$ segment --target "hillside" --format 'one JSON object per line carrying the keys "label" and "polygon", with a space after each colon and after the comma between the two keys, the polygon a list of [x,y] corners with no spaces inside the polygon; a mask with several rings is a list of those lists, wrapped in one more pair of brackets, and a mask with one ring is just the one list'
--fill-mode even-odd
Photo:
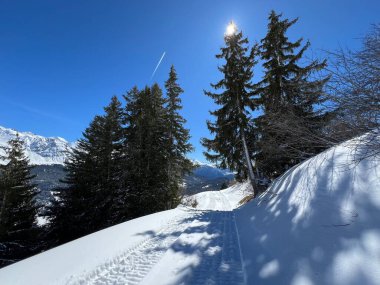
{"label": "hillside", "polygon": [[324,152],[291,169],[273,183],[268,192],[241,207],[238,202],[249,193],[249,184],[238,184],[226,190],[200,193],[195,196],[199,202],[196,209],[181,206],[175,209],[158,213],[123,223],[63,245],[0,270],[1,284],[253,284],[290,284],[297,285],[320,284],[352,285],[357,284],[380,284],[380,161],[372,157],[353,163],[354,155],[365,150],[354,140]]}

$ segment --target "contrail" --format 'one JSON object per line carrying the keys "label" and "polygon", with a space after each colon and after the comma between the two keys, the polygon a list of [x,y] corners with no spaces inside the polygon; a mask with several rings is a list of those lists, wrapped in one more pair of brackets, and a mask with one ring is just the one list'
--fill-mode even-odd
{"label": "contrail", "polygon": [[151,76],[151,80],[155,74],[155,72],[156,72],[164,57],[166,53],[165,51],[164,51],[158,63]]}

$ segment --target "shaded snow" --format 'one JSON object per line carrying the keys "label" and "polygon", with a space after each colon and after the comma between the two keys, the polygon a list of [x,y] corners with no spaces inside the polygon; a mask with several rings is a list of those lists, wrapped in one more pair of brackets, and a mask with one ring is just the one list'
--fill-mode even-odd
{"label": "shaded snow", "polygon": [[345,284],[380,284],[380,159],[372,158],[363,160],[359,163],[353,163],[353,158],[360,149],[353,150],[354,140],[329,150],[291,169],[273,183],[268,193],[238,210],[236,214],[248,284]]}

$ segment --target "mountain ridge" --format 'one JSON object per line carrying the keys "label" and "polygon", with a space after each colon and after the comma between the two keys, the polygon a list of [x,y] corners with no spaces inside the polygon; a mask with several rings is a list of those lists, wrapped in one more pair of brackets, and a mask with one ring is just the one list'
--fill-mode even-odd
{"label": "mountain ridge", "polygon": [[[28,157],[32,165],[63,165],[68,156],[69,151],[71,150],[74,144],[67,141],[61,137],[44,137],[40,135],[37,135],[31,132],[20,132],[11,128],[7,128],[0,126],[0,147],[6,147],[9,140],[14,139],[18,135],[24,143],[26,156]],[[0,155],[4,154],[4,150],[0,149]],[[4,161],[0,161],[0,163],[4,163]]]}

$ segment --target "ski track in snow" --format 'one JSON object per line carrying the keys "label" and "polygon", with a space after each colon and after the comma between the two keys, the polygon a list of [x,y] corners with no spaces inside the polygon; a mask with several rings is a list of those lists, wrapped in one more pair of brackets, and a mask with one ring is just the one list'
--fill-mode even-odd
{"label": "ski track in snow", "polygon": [[200,244],[193,245],[193,249],[187,253],[199,256],[199,262],[181,284],[197,284],[214,285],[244,284],[244,276],[240,253],[237,249],[239,242],[235,224],[235,217],[227,198],[221,193],[216,191],[207,195],[207,208],[218,210],[206,211],[188,211],[172,220],[166,226],[156,233],[148,233],[149,237],[142,242],[99,266],[92,271],[69,280],[67,284],[97,284],[101,285],[110,284],[127,284],[132,285],[139,284],[160,261],[170,248],[175,252],[185,251],[186,246],[186,240],[190,240],[195,236],[203,235]]}
{"label": "ski track in snow", "polygon": [[[244,284],[244,277],[240,253],[237,249],[238,247],[238,235],[236,231],[234,213],[231,211],[211,211],[213,212],[206,213],[204,219],[209,221],[209,223],[205,229],[206,232],[212,235],[212,237],[206,247],[201,250],[200,255],[200,263],[194,269],[189,281],[185,282],[185,284],[197,285],[198,284],[217,285]],[[193,231],[189,230],[189,235],[191,235]]]}
{"label": "ski track in snow", "polygon": [[78,280],[67,283],[75,285],[84,284],[132,284],[130,285],[138,284],[147,274],[154,265],[159,261],[162,256],[182,233],[191,222],[187,220],[189,214],[173,220],[168,223],[168,226],[155,233],[149,233],[151,236],[133,248],[130,249],[118,256],[101,265],[93,271],[81,277]]}

